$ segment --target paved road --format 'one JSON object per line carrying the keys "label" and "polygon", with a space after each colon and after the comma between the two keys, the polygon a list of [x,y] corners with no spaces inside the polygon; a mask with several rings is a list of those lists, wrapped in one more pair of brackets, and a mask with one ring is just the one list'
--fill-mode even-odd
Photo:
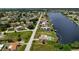
{"label": "paved road", "polygon": [[35,34],[38,28],[38,26],[40,22],[41,16],[42,18],[42,13],[39,18],[39,22],[38,20],[37,24],[35,28],[29,41],[27,44],[26,49],[25,47],[25,51],[29,51],[32,45],[32,43],[34,39]]}
{"label": "paved road", "polygon": [[[30,31],[34,31],[32,30],[19,30],[21,31],[16,31],[18,32]],[[16,32],[14,31],[6,31],[6,33],[11,33]]]}

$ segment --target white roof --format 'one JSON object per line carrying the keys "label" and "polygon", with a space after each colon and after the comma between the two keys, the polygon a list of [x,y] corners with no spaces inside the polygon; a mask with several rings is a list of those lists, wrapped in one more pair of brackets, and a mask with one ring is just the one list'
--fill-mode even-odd
{"label": "white roof", "polygon": [[40,27],[43,28],[51,28],[47,26],[45,27]]}
{"label": "white roof", "polygon": [[12,47],[12,45],[11,45],[7,48],[11,49]]}
{"label": "white roof", "polygon": [[48,39],[48,36],[46,35],[41,35],[39,38],[39,39],[46,40]]}
{"label": "white roof", "polygon": [[5,44],[0,44],[0,51],[4,45]]}

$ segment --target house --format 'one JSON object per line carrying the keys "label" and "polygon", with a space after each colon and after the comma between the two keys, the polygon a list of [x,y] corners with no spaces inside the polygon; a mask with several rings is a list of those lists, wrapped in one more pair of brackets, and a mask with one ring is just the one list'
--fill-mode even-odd
{"label": "house", "polygon": [[32,22],[27,22],[26,25],[27,28],[34,23]]}
{"label": "house", "polygon": [[14,29],[17,31],[23,30],[26,29],[22,26],[18,26]]}
{"label": "house", "polygon": [[15,51],[17,48],[17,43],[10,43],[8,47],[8,50],[13,51]]}
{"label": "house", "polygon": [[40,42],[41,41],[44,45],[48,39],[48,36],[46,35],[41,35],[39,38]]}
{"label": "house", "polygon": [[0,50],[3,48],[4,44],[0,44]]}
{"label": "house", "polygon": [[48,26],[48,21],[46,20],[42,20],[41,22],[40,20],[40,25],[44,27],[44,26]]}
{"label": "house", "polygon": [[5,21],[9,18],[7,17],[1,17],[2,22],[3,21]]}
{"label": "house", "polygon": [[79,20],[79,16],[77,16],[78,21]]}
{"label": "house", "polygon": [[14,27],[11,27],[7,28],[7,31],[13,31],[14,29]]}
{"label": "house", "polygon": [[4,33],[2,32],[0,32],[0,36],[4,35]]}
{"label": "house", "polygon": [[51,31],[51,28],[47,26],[48,27],[41,27],[42,30],[47,31]]}
{"label": "house", "polygon": [[18,22],[14,23],[18,26],[20,25],[20,22]]}
{"label": "house", "polygon": [[4,35],[4,32],[0,32],[0,37],[1,39]]}
{"label": "house", "polygon": [[11,27],[16,27],[16,23],[11,23],[11,25],[10,23]]}

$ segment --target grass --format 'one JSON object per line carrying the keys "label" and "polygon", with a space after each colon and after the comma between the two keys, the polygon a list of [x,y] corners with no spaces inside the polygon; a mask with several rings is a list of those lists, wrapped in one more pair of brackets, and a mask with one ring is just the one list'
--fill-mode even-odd
{"label": "grass", "polygon": [[25,43],[28,42],[31,36],[32,32],[30,31],[26,31],[22,32],[18,32],[8,33],[4,34],[6,35],[5,38],[6,39],[11,39],[15,41],[17,41],[18,37],[18,35],[22,35],[21,36],[24,40]]}
{"label": "grass", "polygon": [[56,48],[55,45],[57,43],[52,42],[54,41],[49,41],[45,44],[40,43],[38,40],[37,41],[33,41],[32,48],[31,46],[31,51],[58,51],[59,49],[60,48]]}
{"label": "grass", "polygon": [[24,51],[26,46],[27,45],[23,45],[19,47],[18,47],[17,51]]}
{"label": "grass", "polygon": [[71,49],[71,47],[67,44],[63,44],[65,45],[51,41],[47,41],[47,43],[45,44],[40,43],[39,40],[35,41],[37,40],[33,41],[32,48],[31,46],[31,51],[70,51]]}

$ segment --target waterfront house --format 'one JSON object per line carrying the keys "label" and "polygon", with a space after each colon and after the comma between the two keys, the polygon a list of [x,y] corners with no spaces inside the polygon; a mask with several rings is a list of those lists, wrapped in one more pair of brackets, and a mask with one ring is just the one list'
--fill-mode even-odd
{"label": "waterfront house", "polygon": [[77,16],[78,21],[79,20],[79,16]]}
{"label": "waterfront house", "polygon": [[42,30],[47,31],[51,31],[51,28],[47,26],[48,27],[41,27]]}
{"label": "waterfront house", "polygon": [[40,23],[40,25],[44,27],[44,26],[48,26],[48,21],[46,20],[41,20]]}
{"label": "waterfront house", "polygon": [[44,45],[48,39],[48,36],[46,35],[41,35],[39,38],[40,42],[41,41]]}

